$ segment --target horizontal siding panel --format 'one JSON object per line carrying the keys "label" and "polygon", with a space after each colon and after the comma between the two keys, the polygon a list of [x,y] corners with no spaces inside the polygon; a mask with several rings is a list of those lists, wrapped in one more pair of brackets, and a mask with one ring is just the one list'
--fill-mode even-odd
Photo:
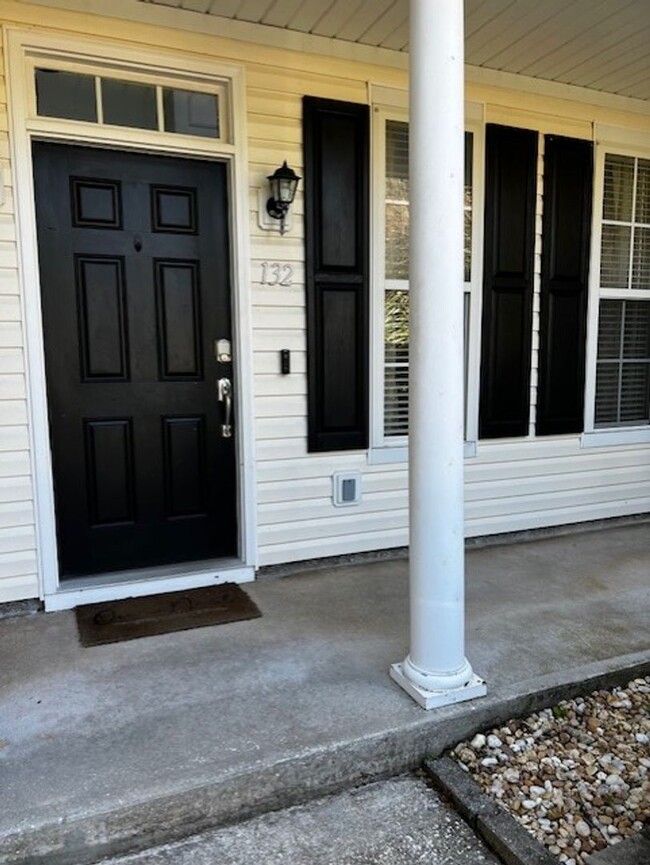
{"label": "horizontal siding panel", "polygon": [[301,241],[292,242],[292,236],[290,233],[284,238],[284,242],[282,246],[276,245],[266,231],[263,241],[258,238],[254,238],[251,243],[253,264],[253,273],[260,273],[255,270],[255,262],[270,261],[277,261],[279,260],[302,265],[304,260],[304,247]]}
{"label": "horizontal siding panel", "polygon": [[260,562],[262,566],[280,563],[300,561],[317,557],[321,557],[345,555],[381,549],[387,549],[405,546],[408,542],[408,532],[406,528],[398,528],[385,531],[371,532],[362,535],[319,539],[318,542],[310,541],[263,546],[260,551]]}
{"label": "horizontal siding panel", "polygon": [[265,463],[258,466],[257,477],[259,483],[275,481],[283,481],[289,478],[293,479],[304,478],[316,478],[321,477],[325,474],[329,475],[334,471],[352,468],[363,470],[365,463],[365,452],[344,451],[320,458],[311,455],[305,458],[286,460],[279,460],[274,463]]}
{"label": "horizontal siding panel", "polygon": [[[531,500],[538,502],[540,508],[549,496],[553,498],[573,494],[585,501],[595,498],[602,499],[606,487],[612,486],[614,499],[625,497],[632,490],[637,497],[644,484],[650,490],[650,465],[643,470],[635,469],[618,472],[609,472],[602,476],[595,476],[584,473],[577,477],[570,475],[548,478],[523,479],[498,483],[477,484],[466,488],[466,500],[468,514],[472,515],[485,504],[496,512],[513,513],[528,508]],[[331,502],[331,486],[328,482],[328,497],[298,503],[294,501],[266,503],[259,501],[259,519],[261,525],[277,524],[290,521],[316,519],[335,516],[339,510]],[[400,511],[408,507],[408,493],[405,482],[394,490],[373,492],[366,490],[365,477],[362,482],[363,494],[362,503],[345,511],[351,515],[363,515],[395,510]]]}
{"label": "horizontal siding panel", "polygon": [[293,438],[281,438],[257,442],[255,450],[257,459],[261,462],[279,459],[287,459],[292,457],[298,457],[307,456],[307,437]]}
{"label": "horizontal siding panel", "polygon": [[300,121],[302,114],[302,98],[298,96],[292,98],[283,93],[279,93],[267,90],[261,90],[248,86],[247,93],[248,124],[254,123],[256,115],[269,115],[281,119],[293,119]]}
{"label": "horizontal siding panel", "polygon": [[18,274],[15,269],[10,269],[4,268],[0,270],[0,295],[18,295],[20,286]]}
{"label": "horizontal siding panel", "polygon": [[473,537],[546,527],[576,524],[583,522],[620,516],[633,515],[650,511],[650,497],[602,503],[598,502],[572,507],[542,511],[533,511],[512,515],[507,518],[500,517],[473,519],[466,520],[465,537]]}
{"label": "horizontal siding panel", "polygon": [[[269,237],[269,230],[260,227],[258,220],[258,211],[257,208],[249,213],[249,224],[250,242],[254,248],[256,244],[268,242]],[[296,213],[291,213],[292,223],[291,229],[287,229],[284,238],[285,242],[291,241],[294,244],[299,244],[303,249],[304,241],[304,224],[302,218]],[[278,257],[276,251],[275,261]]]}
{"label": "horizontal siding panel", "polygon": [[266,306],[255,306],[253,309],[253,323],[255,328],[259,330],[266,329],[271,329],[275,330],[284,329],[289,329],[304,330],[306,327],[306,318],[305,311],[301,308]]}
{"label": "horizontal siding panel", "polygon": [[25,379],[23,374],[9,375],[0,375],[0,401],[11,400],[24,400],[26,397]]}
{"label": "horizontal siding panel", "polygon": [[263,287],[259,284],[253,284],[253,307],[268,307],[298,309],[303,310],[305,307],[305,291],[304,284],[294,280],[294,287],[290,288],[283,288]]}
{"label": "horizontal siding panel", "polygon": [[263,375],[256,375],[254,381],[254,391],[257,396],[263,396],[306,395],[307,393],[307,385],[306,376],[297,374],[285,375],[277,374],[275,375],[269,374]]}
{"label": "horizontal siding panel", "polygon": [[30,473],[30,465],[29,452],[27,450],[18,452],[6,451],[0,452],[0,477],[6,478],[19,477],[24,477]]}
{"label": "horizontal siding panel", "polygon": [[6,553],[20,552],[34,550],[36,545],[35,532],[33,526],[25,525],[23,526],[16,526],[9,528],[0,528],[0,556]]}
{"label": "horizontal siding panel", "polygon": [[517,109],[504,105],[491,103],[486,106],[486,122],[526,129],[536,130],[546,134],[554,134],[591,140],[592,136],[591,124],[584,120],[543,114],[523,109]]}
{"label": "horizontal siding panel", "polygon": [[498,499],[511,499],[513,503],[513,510],[520,509],[516,506],[520,496],[532,496],[539,497],[540,501],[548,494],[559,493],[563,491],[599,491],[610,485],[619,488],[624,485],[634,485],[645,482],[650,490],[650,465],[608,470],[597,473],[586,472],[568,473],[560,475],[529,477],[497,481],[493,480],[481,483],[467,484],[465,490],[465,502],[469,503],[485,501],[492,502]]}
{"label": "horizontal siding panel", "polygon": [[21,526],[32,526],[34,522],[34,515],[32,501],[24,501],[22,502],[6,502],[0,503],[0,528],[7,528]]}
{"label": "horizontal siding panel", "polygon": [[36,554],[34,550],[28,550],[24,551],[14,552],[0,554],[0,588],[4,578],[12,578],[20,576],[31,575],[35,574],[37,570]]}
{"label": "horizontal siding panel", "polygon": [[[282,347],[279,347],[276,351],[256,352],[253,359],[254,374],[280,374],[280,351]],[[297,374],[302,375],[306,373],[307,361],[305,352],[296,350],[293,350],[290,355],[291,375]]]}
{"label": "horizontal siding panel", "polygon": [[650,466],[650,449],[641,449],[634,448],[627,450],[614,450],[610,453],[605,453],[601,450],[584,449],[569,457],[554,457],[543,459],[518,460],[510,462],[486,463],[477,464],[474,460],[467,460],[465,467],[465,478],[468,485],[479,482],[495,481],[519,478],[532,478],[560,474],[593,473],[597,477],[600,472],[629,467],[639,467],[644,468]]}
{"label": "horizontal siding panel", "polygon": [[7,322],[20,322],[22,317],[21,314],[20,301],[17,295],[0,295],[0,321]]}
{"label": "horizontal siding panel", "polygon": [[307,410],[306,397],[293,395],[285,396],[261,396],[255,398],[255,415],[260,417],[306,416]]}
{"label": "horizontal siding panel", "polygon": [[0,503],[8,503],[26,501],[31,501],[32,497],[32,491],[31,478],[27,476],[21,477],[12,476],[7,478],[0,477]]}
{"label": "horizontal siding panel", "polygon": [[479,441],[476,462],[482,463],[551,458],[555,456],[569,456],[574,458],[581,452],[580,437],[576,435],[544,439],[518,439],[489,442]]}
{"label": "horizontal siding panel", "polygon": [[0,348],[21,348],[23,343],[21,324],[17,322],[8,322],[0,321]]}
{"label": "horizontal siding panel", "polygon": [[263,331],[258,331],[254,336],[255,347],[257,351],[275,351],[284,348],[305,352],[306,348],[306,332],[302,331],[281,329],[275,331],[271,330]]}
{"label": "horizontal siding panel", "polygon": [[17,425],[15,426],[0,426],[0,451],[15,451],[26,450],[30,447],[28,427],[24,425]]}
{"label": "horizontal siding panel", "polygon": [[364,490],[361,504],[344,508],[337,507],[333,504],[331,494],[331,484],[328,484],[328,498],[317,498],[302,502],[298,506],[293,502],[289,502],[266,504],[258,503],[260,526],[282,525],[290,520],[294,526],[298,522],[313,521],[330,518],[353,520],[370,517],[374,514],[383,516],[388,511],[400,513],[408,509],[408,493],[406,489],[390,492],[370,493]]}
{"label": "horizontal siding panel", "polygon": [[340,509],[341,515],[315,520],[301,520],[288,525],[276,525],[260,526],[258,532],[260,546],[283,543],[290,545],[298,541],[315,540],[336,536],[340,538],[352,534],[362,534],[367,531],[392,531],[399,528],[406,528],[408,515],[406,510],[394,510],[388,513],[360,514],[350,508]]}
{"label": "horizontal siding panel", "polygon": [[0,375],[23,373],[24,369],[23,352],[20,348],[0,348]]}
{"label": "horizontal siding panel", "polygon": [[256,418],[255,425],[255,435],[257,440],[264,440],[280,438],[299,438],[306,437],[307,433],[307,425],[306,418],[300,417],[281,417],[279,418]]}
{"label": "horizontal siding panel", "polygon": [[254,141],[249,144],[249,148],[248,152],[250,161],[271,166],[272,171],[276,167],[281,165],[285,159],[294,169],[299,175],[299,161],[300,157],[298,151],[294,153],[289,150],[287,145],[281,141],[267,141],[257,143]]}
{"label": "horizontal siding panel", "polygon": [[261,141],[283,142],[296,148],[302,147],[302,126],[300,117],[279,117],[269,113],[253,114],[249,112],[247,129],[249,141],[257,143]]}
{"label": "horizontal siding panel", "polygon": [[276,95],[281,94],[301,98],[303,94],[351,102],[367,103],[367,87],[364,81],[357,81],[301,71],[294,75],[280,68],[267,67],[263,68],[255,68],[247,67],[247,83],[250,88],[257,90],[260,94],[265,91],[270,91]]}
{"label": "horizontal siding panel", "polygon": [[37,576],[35,572],[13,577],[6,577],[0,580],[0,603],[4,603],[18,600],[34,598],[38,597],[39,592]]}
{"label": "horizontal siding panel", "polygon": [[605,486],[590,486],[585,489],[574,489],[550,492],[543,494],[538,493],[502,498],[483,499],[479,501],[467,501],[467,519],[475,519],[484,516],[505,516],[535,511],[554,510],[582,505],[599,504],[606,502],[616,502],[648,498],[648,482]]}
{"label": "horizontal siding panel", "polygon": [[16,244],[14,242],[4,241],[0,241],[0,268],[17,268],[17,263],[18,265]]}
{"label": "horizontal siding panel", "polygon": [[0,426],[5,425],[22,425],[27,424],[28,420],[27,415],[27,408],[25,400],[5,400],[2,405],[2,410],[0,413]]}
{"label": "horizontal siding panel", "polygon": [[[299,516],[303,502],[309,499],[318,498],[322,499],[331,496],[332,488],[331,474],[315,478],[293,479],[271,483],[263,483],[258,486],[258,505],[276,502],[292,502],[297,516]],[[407,478],[405,470],[388,472],[366,473],[362,479],[362,494],[364,498],[368,493],[395,491],[399,493],[407,489]],[[340,468],[332,466],[332,473]]]}
{"label": "horizontal siding panel", "polygon": [[0,241],[7,242],[15,242],[16,236],[15,222],[11,213],[7,213],[3,204],[3,210],[0,214]]}

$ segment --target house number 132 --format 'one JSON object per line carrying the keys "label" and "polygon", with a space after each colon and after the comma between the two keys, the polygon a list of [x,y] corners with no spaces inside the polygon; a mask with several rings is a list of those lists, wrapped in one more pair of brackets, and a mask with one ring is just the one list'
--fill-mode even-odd
{"label": "house number 132", "polygon": [[261,282],[263,285],[288,287],[292,285],[293,270],[292,265],[287,263],[271,262],[265,261],[261,263]]}

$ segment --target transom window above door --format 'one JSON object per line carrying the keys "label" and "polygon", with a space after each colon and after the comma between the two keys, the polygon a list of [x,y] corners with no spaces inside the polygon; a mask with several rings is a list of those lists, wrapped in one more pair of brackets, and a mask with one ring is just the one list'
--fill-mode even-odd
{"label": "transom window above door", "polygon": [[79,121],[88,123],[187,135],[222,140],[226,139],[224,109],[225,93],[214,89],[192,89],[157,83],[150,80],[134,80],[50,67],[45,65],[34,68],[36,114],[40,117]]}

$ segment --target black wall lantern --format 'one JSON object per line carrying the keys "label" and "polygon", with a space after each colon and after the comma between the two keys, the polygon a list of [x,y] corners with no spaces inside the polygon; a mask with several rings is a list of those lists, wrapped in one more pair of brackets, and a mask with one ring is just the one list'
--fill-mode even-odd
{"label": "black wall lantern", "polygon": [[266,203],[266,211],[272,218],[280,220],[280,233],[285,234],[285,219],[296,193],[298,183],[301,178],[287,164],[286,159],[280,168],[276,169],[274,173],[268,176],[271,194]]}

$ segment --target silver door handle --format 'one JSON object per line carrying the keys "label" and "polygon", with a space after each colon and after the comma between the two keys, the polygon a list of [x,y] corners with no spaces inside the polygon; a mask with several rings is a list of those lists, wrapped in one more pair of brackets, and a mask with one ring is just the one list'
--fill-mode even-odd
{"label": "silver door handle", "polygon": [[232,384],[229,378],[222,378],[217,381],[218,400],[224,404],[224,421],[221,425],[221,434],[223,438],[230,438],[232,435],[232,425],[231,421],[232,415]]}

